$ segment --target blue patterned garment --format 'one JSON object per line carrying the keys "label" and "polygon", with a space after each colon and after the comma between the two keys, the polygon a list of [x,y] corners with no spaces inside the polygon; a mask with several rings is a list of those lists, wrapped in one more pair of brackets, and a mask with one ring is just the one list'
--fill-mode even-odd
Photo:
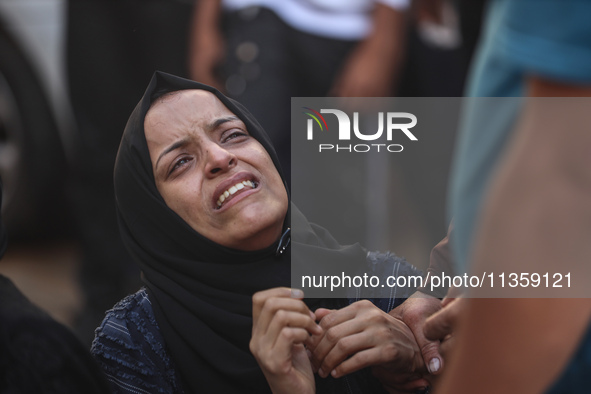
{"label": "blue patterned garment", "polygon": [[156,393],[183,393],[180,382],[173,364],[164,347],[164,340],[159,330],[152,307],[146,289],[142,289],[117,303],[114,308],[108,311],[102,324],[97,328],[91,350],[92,355],[97,359],[111,385],[113,393],[151,394]]}
{"label": "blue patterned garment", "polygon": [[[114,308],[108,311],[102,324],[97,328],[92,346],[91,352],[101,366],[111,385],[113,393],[118,394],[184,393],[180,380],[172,360],[166,351],[164,339],[161,334],[146,289],[142,288],[134,294],[128,296],[116,304]],[[370,371],[366,369],[336,380],[331,378],[325,379],[317,378],[317,392],[322,393],[380,393],[384,392],[380,384],[371,375]],[[367,275],[376,275],[384,278],[391,275],[399,276],[422,275],[420,271],[404,260],[391,253],[368,252],[366,269]],[[387,312],[399,305],[414,292],[414,288],[376,288],[369,300],[381,309]],[[360,300],[353,290],[348,298],[350,304]]]}

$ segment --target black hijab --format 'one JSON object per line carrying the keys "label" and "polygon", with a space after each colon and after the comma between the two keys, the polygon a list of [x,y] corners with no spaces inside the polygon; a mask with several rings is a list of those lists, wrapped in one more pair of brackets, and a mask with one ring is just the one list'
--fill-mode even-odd
{"label": "black hijab", "polygon": [[251,136],[258,140],[267,151],[285,183],[276,153],[268,137],[253,116],[240,104],[226,97],[212,87],[156,71],[143,97],[132,113],[123,135],[116,162],[114,176],[119,222],[123,240],[142,270],[159,327],[187,392],[217,392],[221,393],[270,392],[267,383],[248,347],[252,329],[252,295],[258,291],[280,286],[290,286],[290,269],[291,257],[289,247],[281,254],[282,249],[288,245],[290,217],[304,224],[302,240],[318,248],[328,247],[338,253],[345,251],[342,262],[358,263],[364,259],[364,252],[358,245],[343,249],[326,233],[319,236],[297,209],[291,207],[284,222],[284,236],[274,244],[264,250],[249,252],[235,250],[219,245],[200,235],[166,205],[155,185],[151,161],[144,133],[144,118],[152,103],[164,93],[188,89],[199,89],[211,92],[232,112],[244,122]]}

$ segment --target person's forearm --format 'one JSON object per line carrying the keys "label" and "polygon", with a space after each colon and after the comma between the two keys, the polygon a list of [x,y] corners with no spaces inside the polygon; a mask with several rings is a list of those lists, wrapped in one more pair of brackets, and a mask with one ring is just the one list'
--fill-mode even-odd
{"label": "person's forearm", "polygon": [[194,7],[190,32],[188,53],[190,77],[195,80],[201,82],[220,88],[219,84],[214,71],[216,67],[222,61],[224,54],[224,40],[220,31],[221,5],[221,0],[196,0]]}
{"label": "person's forearm", "polygon": [[372,16],[372,31],[369,38],[382,48],[390,53],[394,53],[400,51],[405,41],[406,19],[406,15],[405,11],[392,8],[380,3],[376,3]]}
{"label": "person's forearm", "polygon": [[373,12],[373,28],[366,42],[374,50],[376,54],[380,54],[385,67],[389,68],[392,78],[392,83],[396,84],[402,63],[406,38],[406,12],[393,9],[383,4],[377,3]]}
{"label": "person's forearm", "polygon": [[221,0],[196,0],[193,11],[192,28],[192,37],[198,37],[200,34],[213,28],[217,29],[219,23],[221,11]]}
{"label": "person's forearm", "polygon": [[[510,148],[491,186],[474,244],[473,259],[474,271],[539,272],[558,272],[568,268],[573,277],[590,278],[591,264],[591,140],[586,114],[590,104],[553,102],[537,99],[529,102],[516,129]],[[539,393],[544,391],[559,375],[574,352],[588,324],[591,313],[591,301],[587,299],[472,299],[467,301],[467,309],[461,320],[456,350],[438,393],[495,393],[504,392]],[[534,79],[530,84],[530,93],[543,96],[579,95],[552,85]]]}
{"label": "person's forearm", "polygon": [[384,5],[377,3],[373,12],[372,29],[369,35],[357,45],[349,55],[333,84],[330,94],[335,96],[348,97],[379,97],[390,96],[399,72],[405,39],[405,17],[404,13]]}

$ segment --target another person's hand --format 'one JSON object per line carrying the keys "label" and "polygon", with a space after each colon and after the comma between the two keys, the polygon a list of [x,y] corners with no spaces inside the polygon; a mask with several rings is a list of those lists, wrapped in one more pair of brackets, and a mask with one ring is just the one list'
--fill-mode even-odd
{"label": "another person's hand", "polygon": [[312,353],[312,360],[321,377],[327,377],[329,374],[336,378],[370,366],[380,365],[385,370],[397,376],[398,387],[406,388],[418,388],[427,386],[428,382],[421,378],[425,368],[419,349],[409,328],[401,321],[382,311],[370,302],[364,300],[352,304],[342,309],[335,311],[320,308],[315,313],[324,332],[320,341],[316,341]]}
{"label": "another person's hand", "polygon": [[424,334],[427,339],[444,341],[445,340],[450,339],[457,325],[460,316],[464,307],[466,300],[460,297],[461,298],[445,298],[442,303],[443,308],[426,320],[424,327]]}
{"label": "another person's hand", "polygon": [[274,393],[315,393],[315,383],[312,368],[304,345],[312,342],[312,335],[319,336],[324,332],[315,322],[315,316],[302,301],[303,291],[286,288],[276,288],[256,293],[253,297],[253,331],[250,348]]}
{"label": "another person's hand", "polygon": [[412,331],[422,354],[424,362],[431,374],[438,374],[442,371],[444,360],[440,353],[439,348],[440,343],[439,338],[432,340],[426,338],[424,332],[424,326],[426,321],[429,317],[442,309],[442,304],[440,300],[434,297],[421,293],[415,293],[398,307],[389,312],[389,314],[403,321]]}

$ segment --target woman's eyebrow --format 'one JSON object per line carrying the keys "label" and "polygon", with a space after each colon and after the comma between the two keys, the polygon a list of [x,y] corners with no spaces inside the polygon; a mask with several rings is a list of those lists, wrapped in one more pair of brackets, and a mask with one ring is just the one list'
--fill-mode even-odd
{"label": "woman's eyebrow", "polygon": [[237,116],[233,115],[234,116],[230,116],[217,119],[206,126],[206,130],[208,131],[212,131],[214,130],[221,125],[227,122],[236,121],[236,120],[240,121],[240,120]]}
{"label": "woman's eyebrow", "polygon": [[157,160],[155,167],[157,169],[160,161],[165,155],[179,148],[186,146],[190,141],[190,137],[186,137],[173,143],[160,154]]}

